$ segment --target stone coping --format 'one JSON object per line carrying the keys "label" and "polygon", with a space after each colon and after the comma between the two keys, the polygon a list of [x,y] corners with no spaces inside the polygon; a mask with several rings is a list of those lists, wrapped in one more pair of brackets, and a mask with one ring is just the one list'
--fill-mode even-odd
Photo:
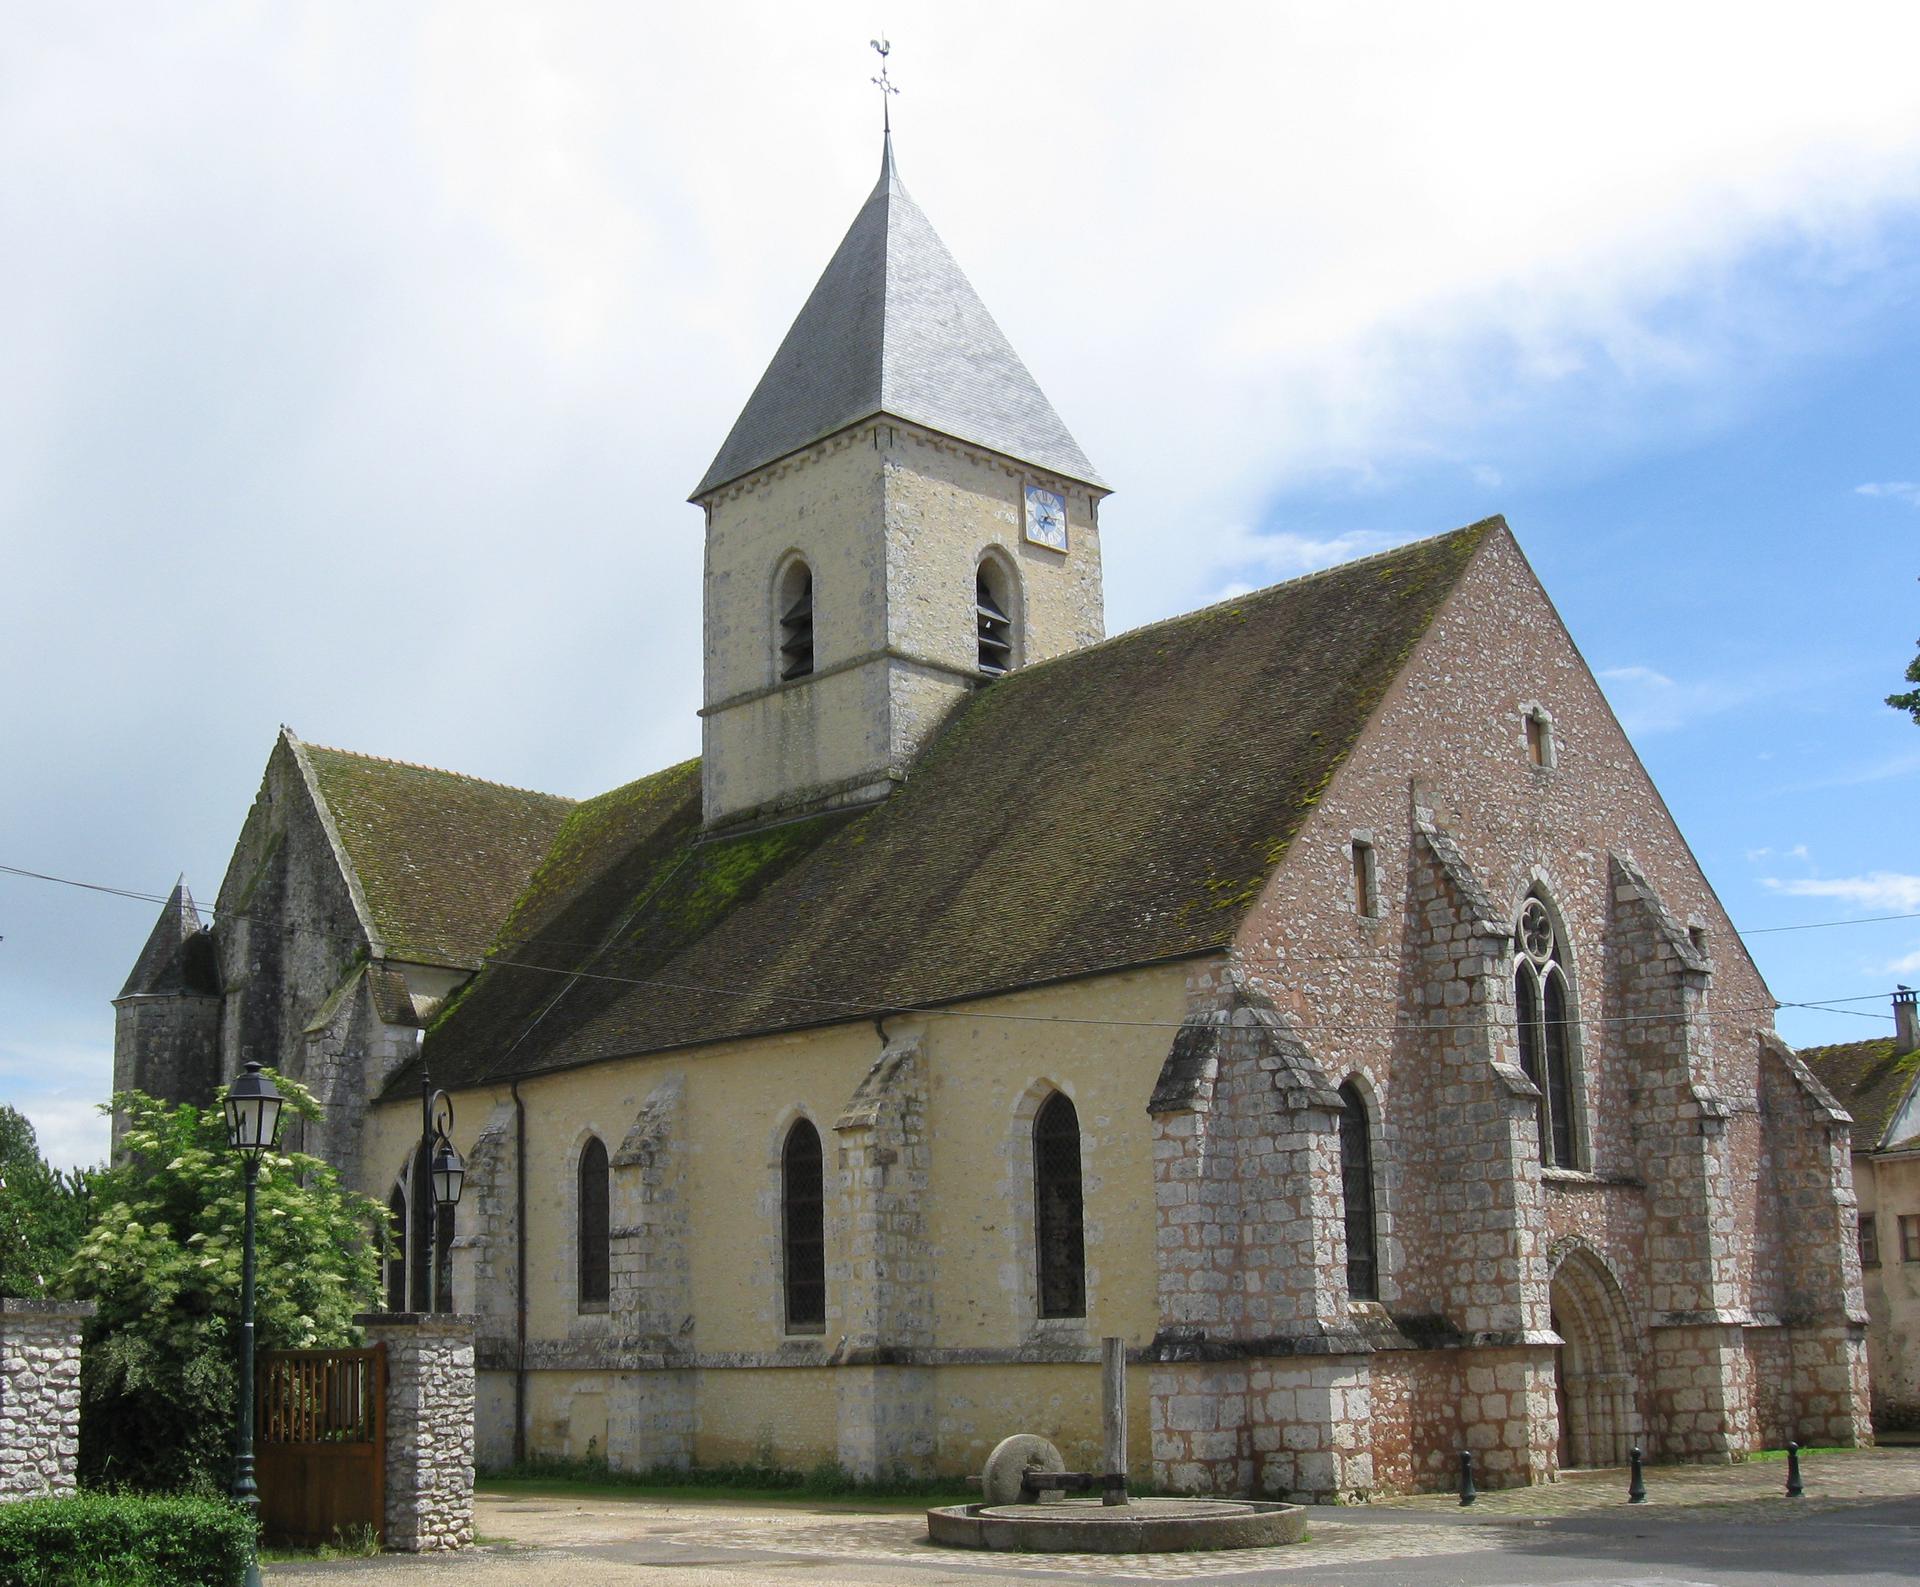
{"label": "stone coping", "polygon": [[352,1321],[356,1327],[409,1328],[475,1331],[483,1319],[481,1314],[462,1313],[386,1312],[367,1312],[354,1315]]}
{"label": "stone coping", "polygon": [[1260,1501],[1146,1498],[1111,1507],[1096,1499],[1005,1505],[976,1504],[930,1509],[926,1514],[929,1541],[952,1547],[1022,1552],[1081,1554],[1187,1552],[1269,1547],[1297,1542],[1305,1531],[1306,1510],[1298,1505]]}
{"label": "stone coping", "polygon": [[29,1298],[0,1297],[0,1317],[9,1317],[81,1320],[92,1317],[98,1308],[92,1301],[58,1301]]}

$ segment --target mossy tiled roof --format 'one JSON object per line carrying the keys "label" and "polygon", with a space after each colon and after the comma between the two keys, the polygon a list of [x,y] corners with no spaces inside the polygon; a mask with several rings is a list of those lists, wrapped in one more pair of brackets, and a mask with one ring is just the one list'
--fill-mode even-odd
{"label": "mossy tiled roof", "polygon": [[528,791],[432,768],[306,744],[299,746],[355,873],[379,943],[388,957],[416,962],[476,966],[575,803],[570,799]]}
{"label": "mossy tiled roof", "polygon": [[1863,1151],[1894,1143],[1883,1140],[1897,1110],[1920,1072],[1920,1049],[1900,1051],[1893,1037],[1801,1049],[1799,1056],[1853,1118],[1852,1147]]}
{"label": "mossy tiled roof", "polygon": [[[730,839],[700,843],[699,763],[689,762],[577,807],[503,929],[494,959],[428,1036],[425,1050],[437,1084],[452,1085],[946,1001],[1201,953],[1224,945],[1495,520],[1147,627],[1007,676],[965,701],[892,797],[863,813],[825,816]],[[418,1083],[403,1072],[389,1092]]]}

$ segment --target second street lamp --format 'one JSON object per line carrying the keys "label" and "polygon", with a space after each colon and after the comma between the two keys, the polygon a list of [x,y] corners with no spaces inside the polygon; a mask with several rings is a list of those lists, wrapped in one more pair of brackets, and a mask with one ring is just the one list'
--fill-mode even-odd
{"label": "second street lamp", "polygon": [[440,1219],[451,1212],[460,1199],[464,1178],[464,1162],[450,1140],[454,1122],[453,1104],[445,1090],[433,1090],[423,1070],[422,1091],[423,1117],[422,1155],[427,1167],[427,1181],[430,1200],[426,1218],[427,1312],[439,1310],[440,1246]]}
{"label": "second street lamp", "polygon": [[[257,1182],[261,1157],[274,1146],[283,1099],[258,1062],[248,1061],[244,1073],[229,1086],[224,1102],[229,1145],[243,1156],[245,1189],[241,1315],[239,1406],[233,1498],[244,1508],[257,1533],[259,1502],[253,1467],[255,1230]],[[260,1587],[256,1542],[244,1579],[246,1587]]]}

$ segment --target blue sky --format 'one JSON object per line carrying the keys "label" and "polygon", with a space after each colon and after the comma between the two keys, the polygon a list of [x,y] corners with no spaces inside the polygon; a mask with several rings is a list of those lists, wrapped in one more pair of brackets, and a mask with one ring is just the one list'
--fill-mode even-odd
{"label": "blue sky", "polygon": [[[887,7],[903,176],[1116,494],[1104,512],[1110,628],[1504,511],[1735,918],[1747,928],[1920,911],[1920,856],[1911,837],[1920,730],[1885,705],[1920,637],[1920,97],[1920,11],[1890,4],[1794,9],[1620,4],[1601,22],[1537,5],[1216,6],[1198,25],[1140,3]],[[307,738],[569,794],[593,794],[697,748],[700,520],[684,501],[874,176],[873,6],[734,3],[698,7],[190,3],[144,12],[80,1],[15,14],[0,71],[0,340],[0,666],[0,864],[162,893],[180,872],[211,898],[280,722]],[[0,874],[0,1098],[25,1109],[60,1160],[98,1155],[115,993],[154,916],[149,905]],[[1920,983],[1920,920],[1751,937],[1780,999],[1864,998],[1853,1013],[1782,1012],[1796,1043],[1875,1034],[1895,979]]]}

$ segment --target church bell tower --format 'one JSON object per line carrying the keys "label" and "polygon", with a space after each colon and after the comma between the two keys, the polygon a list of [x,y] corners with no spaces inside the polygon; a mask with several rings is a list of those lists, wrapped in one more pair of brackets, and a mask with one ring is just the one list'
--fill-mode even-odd
{"label": "church bell tower", "polygon": [[888,137],[879,178],[691,499],[706,514],[703,810],[709,831],[732,830],[879,799],[905,778],[932,733],[956,702],[1005,673],[1104,638],[1098,506],[1108,491],[899,179]]}

